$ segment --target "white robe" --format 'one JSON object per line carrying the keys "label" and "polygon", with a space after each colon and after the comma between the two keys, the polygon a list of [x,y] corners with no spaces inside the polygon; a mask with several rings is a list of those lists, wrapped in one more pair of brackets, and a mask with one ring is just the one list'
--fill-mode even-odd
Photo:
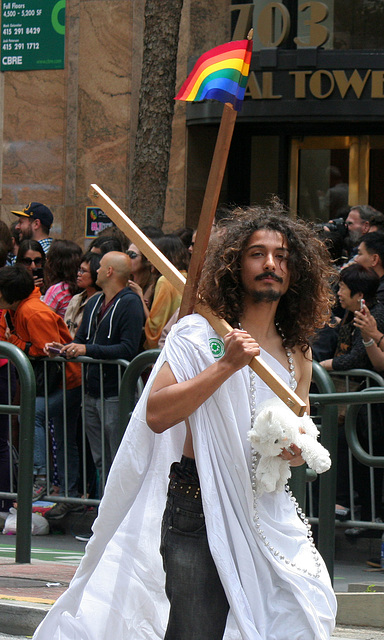
{"label": "white robe", "polygon": [[[190,417],[196,460],[200,481],[209,545],[230,605],[225,640],[328,640],[334,628],[336,601],[325,565],[308,539],[306,526],[298,516],[292,500],[287,492],[265,494],[258,499],[256,521],[250,475],[251,449],[246,435],[250,427],[250,397],[249,368],[245,367],[230,378]],[[154,377],[164,361],[168,362],[178,382],[192,378],[219,358],[222,341],[204,319],[197,314],[185,318],[174,326],[132,417],[110,472],[105,492],[85,555],[67,591],[62,595],[36,631],[35,640],[163,640],[168,616],[168,603],[164,590],[165,577],[159,552],[161,520],[165,505],[170,463],[181,458],[185,434],[185,424],[180,424],[159,435],[152,432],[146,424],[146,401]],[[256,376],[256,404],[274,395],[270,389]],[[288,380],[288,371],[265,351],[263,357],[282,378]]]}

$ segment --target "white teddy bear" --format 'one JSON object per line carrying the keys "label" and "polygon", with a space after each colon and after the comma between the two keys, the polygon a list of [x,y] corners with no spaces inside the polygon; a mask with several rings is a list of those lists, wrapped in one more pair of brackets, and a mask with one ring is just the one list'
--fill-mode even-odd
{"label": "white teddy bear", "polygon": [[279,456],[283,448],[289,448],[291,444],[297,445],[301,450],[302,457],[310,468],[319,473],[327,471],[331,465],[331,461],[329,453],[317,440],[319,432],[311,418],[306,414],[301,418],[296,416],[280,399],[276,398],[264,402],[259,405],[252,429],[248,433],[248,438],[254,450],[260,455],[255,474],[257,492],[260,496],[263,492],[282,491],[291,475],[290,463]]}

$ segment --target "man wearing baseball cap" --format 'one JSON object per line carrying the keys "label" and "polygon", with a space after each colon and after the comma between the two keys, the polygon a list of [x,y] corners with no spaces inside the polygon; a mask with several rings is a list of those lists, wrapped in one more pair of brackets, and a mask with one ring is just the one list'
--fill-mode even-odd
{"label": "man wearing baseball cap", "polygon": [[13,214],[19,216],[19,221],[15,228],[20,232],[20,240],[33,239],[40,243],[45,253],[47,253],[53,240],[49,235],[49,231],[53,223],[53,214],[47,206],[41,203],[35,202],[31,202],[21,211],[12,211]]}

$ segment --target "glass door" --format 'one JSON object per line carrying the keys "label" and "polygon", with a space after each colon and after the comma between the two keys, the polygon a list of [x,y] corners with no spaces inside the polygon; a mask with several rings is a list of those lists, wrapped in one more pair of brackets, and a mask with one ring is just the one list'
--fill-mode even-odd
{"label": "glass door", "polygon": [[[368,204],[369,184],[370,145],[368,136],[345,136],[323,137],[311,137],[293,138],[291,144],[290,175],[290,208],[302,218],[318,222],[324,222],[341,216],[346,213],[352,204]],[[384,154],[384,143],[378,152]],[[374,162],[379,163],[379,159]]]}
{"label": "glass door", "polygon": [[369,204],[378,210],[384,213],[384,199],[383,178],[384,156],[384,136],[370,136],[369,141]]}

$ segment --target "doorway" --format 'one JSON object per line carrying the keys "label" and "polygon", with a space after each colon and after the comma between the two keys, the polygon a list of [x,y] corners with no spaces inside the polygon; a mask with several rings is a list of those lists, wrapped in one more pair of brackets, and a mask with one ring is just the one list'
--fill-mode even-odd
{"label": "doorway", "polygon": [[345,215],[351,206],[358,204],[369,204],[380,210],[380,206],[384,206],[384,194],[382,194],[380,175],[380,164],[384,157],[384,136],[321,136],[311,137],[292,138],[290,165],[290,208],[301,217],[317,222],[322,222]]}

